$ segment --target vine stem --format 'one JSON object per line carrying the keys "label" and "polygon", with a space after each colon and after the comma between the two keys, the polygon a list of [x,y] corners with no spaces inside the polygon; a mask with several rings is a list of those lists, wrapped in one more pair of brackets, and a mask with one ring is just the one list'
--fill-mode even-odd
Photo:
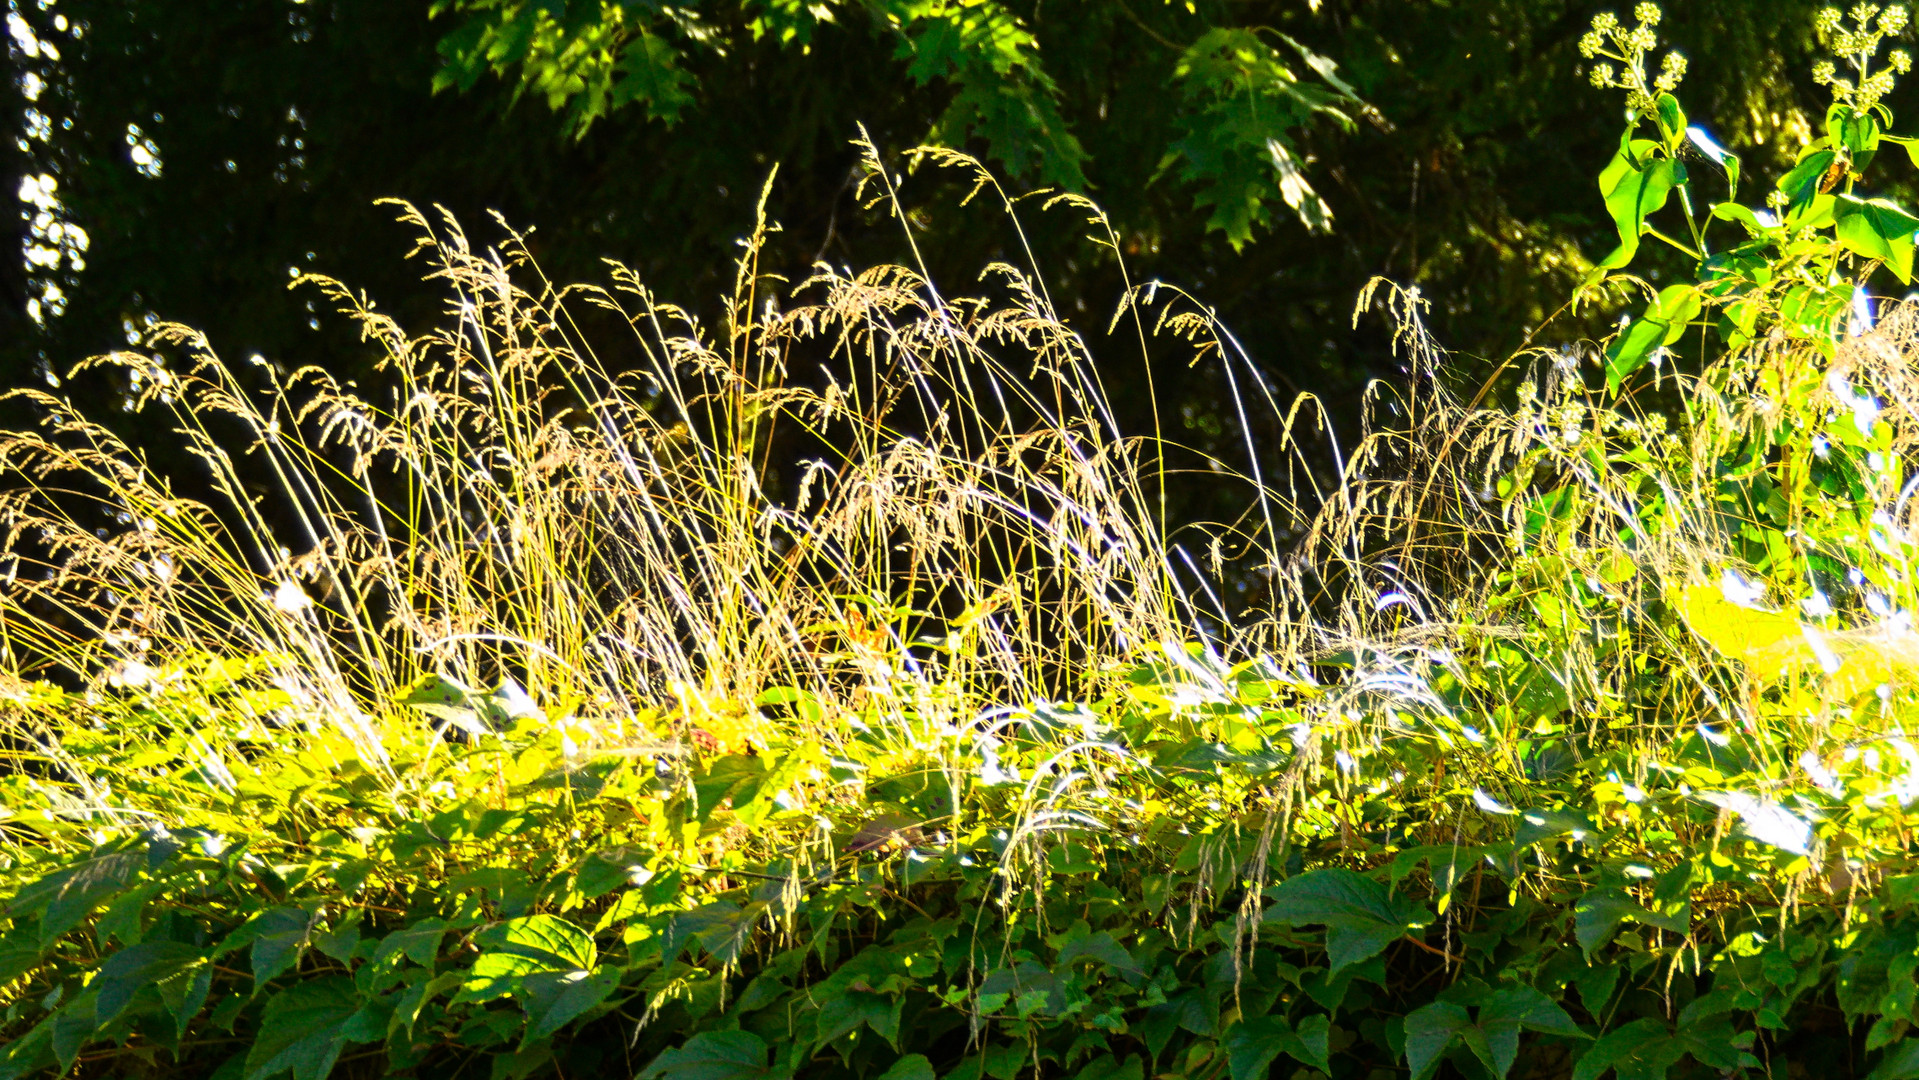
{"label": "vine stem", "polygon": [[1441,948],[1435,947],[1421,940],[1410,935],[1404,935],[1403,940],[1412,944],[1420,949],[1443,958],[1449,963],[1463,963],[1464,956],[1456,956]]}

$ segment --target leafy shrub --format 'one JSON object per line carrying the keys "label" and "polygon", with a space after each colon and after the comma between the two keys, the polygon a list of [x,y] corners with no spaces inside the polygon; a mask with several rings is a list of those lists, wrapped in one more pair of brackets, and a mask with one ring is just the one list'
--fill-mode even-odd
{"label": "leafy shrub", "polygon": [[[8,441],[5,461],[33,482],[8,499],[19,587],[6,597],[10,743],[0,960],[10,987],[5,1075],[636,1075],[667,1080],[1228,1077],[1819,1075],[1919,1076],[1919,883],[1906,807],[1914,797],[1909,479],[1917,308],[1872,309],[1870,274],[1907,275],[1917,219],[1851,191],[1891,125],[1874,57],[1904,16],[1868,7],[1820,24],[1848,63],[1826,131],[1760,209],[1737,204],[1738,162],[1684,119],[1674,61],[1647,73],[1658,9],[1642,4],[1634,28],[1603,16],[1584,46],[1629,97],[1629,127],[1600,184],[1622,237],[1579,302],[1640,290],[1649,305],[1602,349],[1519,353],[1527,377],[1511,404],[1452,396],[1412,294],[1382,287],[1416,382],[1315,506],[1245,477],[1251,523],[1215,532],[1215,565],[1188,558],[1157,520],[1155,448],[1111,431],[1094,371],[1031,277],[1000,268],[1001,299],[949,300],[904,268],[816,278],[781,312],[746,254],[733,324],[713,344],[616,272],[624,291],[516,289],[531,267],[430,233],[451,327],[416,340],[327,282],[391,358],[402,391],[384,408],[308,372],[256,399],[185,330],[158,332],[196,357],[183,376],[150,355],[126,356],[210,463],[222,504],[181,499],[108,435],[42,394],[53,427]],[[1222,356],[1229,340],[1182,299],[1140,288],[1119,312]],[[651,378],[603,376],[576,308],[633,328]],[[1625,273],[1646,235],[1694,255],[1699,280],[1660,288]],[[237,417],[288,508],[270,517],[214,431]],[[1702,216],[1684,145],[1722,169],[1730,198]]]}

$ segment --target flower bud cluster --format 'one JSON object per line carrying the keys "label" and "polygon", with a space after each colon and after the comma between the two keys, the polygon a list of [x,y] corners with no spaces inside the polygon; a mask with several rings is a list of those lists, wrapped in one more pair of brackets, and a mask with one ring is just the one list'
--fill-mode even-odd
{"label": "flower bud cluster", "polygon": [[1673,91],[1683,78],[1687,67],[1686,57],[1671,51],[1661,60],[1657,77],[1648,82],[1646,67],[1648,55],[1658,47],[1656,28],[1662,17],[1661,9],[1655,3],[1641,2],[1634,8],[1635,26],[1626,28],[1614,13],[1604,12],[1594,17],[1591,30],[1580,39],[1579,49],[1583,57],[1601,60],[1590,70],[1590,80],[1595,87],[1627,90],[1629,108],[1643,111],[1652,109],[1656,93]]}
{"label": "flower bud cluster", "polygon": [[1836,100],[1862,112],[1870,110],[1894,88],[1897,76],[1907,73],[1913,65],[1909,52],[1896,48],[1885,57],[1884,64],[1875,70],[1874,61],[1883,40],[1903,33],[1909,22],[1909,11],[1902,5],[1881,6],[1861,1],[1845,14],[1837,8],[1824,8],[1815,18],[1815,29],[1827,41],[1835,57],[1850,69],[1843,75],[1839,66],[1829,59],[1815,63],[1812,74],[1817,83],[1831,87]]}
{"label": "flower bud cluster", "polygon": [[1662,60],[1660,73],[1655,82],[1655,89],[1664,92],[1669,92],[1675,89],[1684,76],[1687,69],[1687,59],[1677,51],[1669,51]]}

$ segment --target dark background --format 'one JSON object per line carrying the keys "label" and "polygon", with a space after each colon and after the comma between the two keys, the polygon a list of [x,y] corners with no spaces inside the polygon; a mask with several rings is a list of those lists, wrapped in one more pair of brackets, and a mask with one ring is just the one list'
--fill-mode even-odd
{"label": "dark background", "polygon": [[[411,236],[376,199],[391,196],[449,208],[479,241],[499,236],[487,212],[534,231],[533,248],[552,280],[601,279],[603,257],[632,264],[659,294],[715,321],[764,179],[780,164],[768,211],[782,226],[764,266],[799,278],[816,258],[857,267],[908,257],[900,224],[854,201],[856,124],[895,155],[922,140],[945,90],[908,80],[890,42],[851,22],[823,28],[806,55],[765,42],[693,62],[702,83],[697,108],[676,127],[617,111],[574,140],[546,105],[489,76],[467,93],[433,93],[437,43],[454,25],[415,0],[11,0],[9,12],[58,48],[59,58],[28,56],[15,29],[5,111],[22,137],[6,145],[9,176],[53,174],[65,215],[90,234],[84,271],[59,270],[66,310],[37,324],[26,313],[32,287],[20,258],[0,258],[0,383],[34,383],[92,353],[127,345],[129,329],[154,316],[200,327],[229,361],[260,353],[286,368],[312,362],[352,375],[372,359],[343,319],[314,320],[317,295],[287,288],[290,266],[337,276],[413,326],[435,317],[439,300],[404,256]],[[1435,334],[1456,353],[1451,375],[1469,389],[1566,299],[1592,260],[1614,244],[1594,182],[1620,137],[1621,94],[1590,88],[1575,44],[1599,6],[1535,0],[1338,0],[1224,5],[1238,25],[1278,27],[1333,59],[1386,123],[1305,130],[1309,177],[1335,210],[1334,231],[1315,236],[1287,217],[1239,251],[1205,227],[1191,190],[1159,172],[1172,41],[1191,38],[1184,5],[1135,0],[1120,19],[1111,0],[1012,3],[1046,43],[1064,114],[1089,153],[1089,190],[1119,226],[1132,279],[1165,279],[1213,306],[1278,393],[1320,392],[1350,433],[1366,381],[1399,373],[1383,319],[1350,326],[1355,295],[1373,274],[1421,287]],[[1812,5],[1798,0],[1686,0],[1669,4],[1663,35],[1692,59],[1682,96],[1694,118],[1744,157],[1750,186],[1779,174],[1824,102],[1810,81]],[[1112,256],[1085,242],[1077,213],[1026,211],[1050,294],[1100,352],[1136,366],[1138,350],[1102,340],[1122,281]],[[969,288],[988,260],[1014,257],[1005,227],[989,209],[955,205],[963,189],[923,173],[907,179],[916,237],[949,295]],[[1239,439],[1217,363],[1163,371],[1162,399],[1175,436],[1211,449]],[[143,176],[130,157],[129,123],[160,148],[161,176]],[[1619,311],[1594,311],[1549,330],[1549,342],[1603,331]],[[28,73],[46,83],[33,106],[50,118],[48,138],[26,138]],[[119,388],[96,378],[62,391],[109,412]],[[1143,395],[1111,380],[1126,424],[1149,431]],[[19,251],[35,208],[25,205],[1,251]]]}

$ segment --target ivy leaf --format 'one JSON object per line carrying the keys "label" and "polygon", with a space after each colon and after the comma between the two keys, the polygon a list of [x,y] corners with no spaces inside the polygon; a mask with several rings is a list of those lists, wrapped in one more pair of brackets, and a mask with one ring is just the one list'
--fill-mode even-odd
{"label": "ivy leaf", "polygon": [[540,973],[525,977],[521,997],[529,1023],[520,1047],[524,1051],[533,1043],[552,1035],[574,1019],[603,1003],[620,985],[622,971],[615,967],[605,966],[591,973],[583,970]]}
{"label": "ivy leaf", "polygon": [[773,1080],[791,1076],[790,1070],[769,1067],[767,1045],[757,1036],[742,1030],[698,1034],[680,1047],[662,1052],[646,1070],[639,1074],[639,1080]]}
{"label": "ivy leaf", "polygon": [[1630,920],[1682,934],[1688,930],[1688,919],[1682,915],[1662,915],[1646,909],[1629,897],[1615,890],[1600,889],[1587,893],[1578,900],[1575,907],[1575,935],[1589,962],[1595,951],[1610,940],[1622,922]]}
{"label": "ivy leaf", "polygon": [[1694,285],[1676,284],[1663,289],[1648,310],[1629,325],[1626,331],[1614,340],[1607,350],[1606,370],[1608,387],[1616,395],[1625,379],[1645,364],[1654,351],[1676,341],[1699,314],[1702,304],[1700,290]]}
{"label": "ivy leaf", "polygon": [[1415,1080],[1431,1076],[1447,1048],[1458,1038],[1499,1079],[1507,1076],[1517,1059],[1519,1034],[1523,1028],[1577,1038],[1587,1038],[1560,1006],[1532,987],[1519,986],[1502,989],[1485,998],[1473,1018],[1462,1005],[1448,1001],[1434,1002],[1407,1015],[1405,1023],[1406,1049],[1409,1068]]}
{"label": "ivy leaf", "polygon": [[1485,1043],[1491,1055],[1481,1059],[1501,1078],[1508,1074],[1517,1058],[1519,1034],[1522,1028],[1568,1037],[1589,1038],[1572,1020],[1562,1007],[1534,988],[1517,986],[1496,991],[1477,1011],[1477,1026],[1485,1033]]}
{"label": "ivy leaf", "polygon": [[[1694,125],[1686,129],[1686,136],[1700,152],[1726,170],[1729,187],[1728,200],[1735,198],[1740,174],[1740,159],[1722,146],[1702,126]],[[1738,205],[1729,203],[1724,205]]]}
{"label": "ivy leaf", "polygon": [[293,967],[309,944],[319,917],[318,905],[289,906],[270,908],[257,914],[225,940],[218,951],[222,953],[251,944],[251,968],[256,988],[264,985]]}
{"label": "ivy leaf", "polygon": [[1266,1076],[1273,1060],[1283,1053],[1308,1066],[1324,1072],[1330,1072],[1329,1054],[1330,1020],[1325,1014],[1313,1014],[1295,1027],[1282,1017],[1268,1016],[1239,1021],[1230,1031],[1225,1039],[1232,1080],[1255,1080]]}
{"label": "ivy leaf", "polygon": [[207,958],[204,952],[184,943],[161,940],[134,945],[112,954],[100,965],[93,984],[99,988],[95,1018],[97,1024],[105,1025],[120,1015],[139,992],[149,986],[158,986],[180,1028],[204,1004],[208,982],[190,973],[204,966]]}
{"label": "ivy leaf", "polygon": [[244,1080],[263,1080],[291,1070],[294,1080],[325,1080],[348,1040],[346,1029],[362,1006],[349,978],[343,976],[297,983],[268,1001],[259,1024],[259,1033],[247,1056]]}
{"label": "ivy leaf", "polygon": [[1463,1006],[1450,1002],[1432,1002],[1407,1015],[1405,1021],[1406,1052],[1409,1069],[1414,1080],[1424,1080],[1436,1071],[1442,1054],[1457,1036],[1473,1026],[1469,1014]]}
{"label": "ivy leaf", "polygon": [[935,1080],[936,1075],[927,1058],[920,1054],[910,1054],[902,1057],[877,1078],[877,1080]]}
{"label": "ivy leaf", "polygon": [[1653,144],[1642,140],[1643,148],[1636,143],[1622,148],[1600,175],[1600,189],[1608,212],[1614,221],[1620,242],[1615,250],[1597,263],[1588,279],[1589,284],[1603,275],[1604,271],[1627,265],[1636,253],[1648,216],[1664,207],[1672,188],[1687,181],[1683,165],[1671,158],[1661,158],[1642,165],[1641,150],[1650,151]]}
{"label": "ivy leaf", "polygon": [[95,909],[128,887],[138,873],[147,868],[148,858],[146,850],[97,850],[94,854],[67,868],[46,876],[21,890],[8,907],[9,914],[16,919],[40,912],[40,943],[43,948],[74,927]]}
{"label": "ivy leaf", "polygon": [[1869,1075],[1867,1080],[1919,1080],[1919,1037],[1906,1039],[1889,1049]]}
{"label": "ivy leaf", "polygon": [[426,1004],[445,992],[459,988],[468,976],[463,971],[451,971],[430,979],[423,979],[402,992],[388,1021],[387,1033],[389,1038],[403,1028],[409,1041],[420,1012]]}
{"label": "ivy leaf", "polygon": [[597,960],[597,950],[590,935],[566,920],[554,915],[541,914],[508,920],[485,929],[474,935],[474,943],[487,952],[523,958],[539,966],[535,970],[564,971],[590,969]]}
{"label": "ivy leaf", "polygon": [[1891,201],[1884,199],[1862,199],[1849,195],[1839,194],[1836,207],[1836,236],[1843,247],[1866,258],[1882,260],[1904,284],[1911,284],[1914,259],[1914,234],[1919,231],[1919,220]]}
{"label": "ivy leaf", "polygon": [[1598,1040],[1576,1064],[1572,1080],[1596,1080],[1611,1068],[1618,1080],[1664,1080],[1670,1067],[1690,1054],[1702,1064],[1728,1068],[1738,1065],[1741,1045],[1750,1045],[1751,1034],[1738,1035],[1724,1019],[1673,1036],[1663,1021],[1646,1017],[1613,1030]]}
{"label": "ivy leaf", "polygon": [[1273,902],[1265,911],[1264,920],[1292,925],[1325,924],[1330,977],[1348,966],[1379,954],[1390,942],[1430,923],[1432,915],[1403,895],[1392,895],[1379,883],[1350,870],[1333,868],[1316,870],[1288,879],[1267,891]]}
{"label": "ivy leaf", "polygon": [[1789,214],[1800,212],[1812,205],[1820,193],[1819,189],[1836,156],[1834,150],[1815,150],[1805,155],[1776,185],[1777,189],[1788,197]]}

